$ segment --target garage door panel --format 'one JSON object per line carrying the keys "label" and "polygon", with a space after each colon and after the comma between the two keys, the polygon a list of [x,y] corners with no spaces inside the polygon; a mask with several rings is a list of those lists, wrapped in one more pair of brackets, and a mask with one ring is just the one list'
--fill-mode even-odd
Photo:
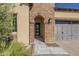
{"label": "garage door panel", "polygon": [[62,29],[63,33],[63,40],[70,40],[71,38],[71,25],[69,24],[63,24],[63,31]]}
{"label": "garage door panel", "polygon": [[57,31],[62,31],[62,24],[57,24]]}
{"label": "garage door panel", "polygon": [[56,28],[57,26],[57,36],[58,38],[56,39],[61,40],[79,40],[79,21],[57,21],[56,26],[57,24]]}
{"label": "garage door panel", "polygon": [[79,38],[79,24],[72,24],[72,39],[74,40],[78,40]]}
{"label": "garage door panel", "polygon": [[72,36],[72,40],[76,40],[78,38],[76,36]]}
{"label": "garage door panel", "polygon": [[71,40],[71,35],[67,35],[66,38],[66,40]]}
{"label": "garage door panel", "polygon": [[56,37],[57,35],[56,39],[58,40],[61,40],[62,38],[62,24],[57,24],[57,28],[56,28],[57,30],[56,35],[57,33]]}
{"label": "garage door panel", "polygon": [[60,30],[57,34],[57,41],[58,39],[61,40],[62,38],[62,34]]}

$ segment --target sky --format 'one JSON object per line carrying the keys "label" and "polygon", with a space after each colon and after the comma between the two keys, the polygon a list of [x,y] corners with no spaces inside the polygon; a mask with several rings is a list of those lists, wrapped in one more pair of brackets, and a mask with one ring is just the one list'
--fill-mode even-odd
{"label": "sky", "polygon": [[79,3],[57,3],[56,2],[55,7],[60,8],[70,8],[75,9],[79,9]]}

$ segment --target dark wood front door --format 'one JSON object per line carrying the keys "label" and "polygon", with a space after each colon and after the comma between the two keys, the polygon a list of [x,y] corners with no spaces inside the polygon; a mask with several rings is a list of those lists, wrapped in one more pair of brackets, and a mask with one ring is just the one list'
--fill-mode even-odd
{"label": "dark wood front door", "polygon": [[35,23],[35,36],[36,38],[40,37],[40,23]]}

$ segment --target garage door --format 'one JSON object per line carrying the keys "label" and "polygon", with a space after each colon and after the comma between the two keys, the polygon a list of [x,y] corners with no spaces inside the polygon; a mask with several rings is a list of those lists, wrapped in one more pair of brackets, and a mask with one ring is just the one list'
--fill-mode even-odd
{"label": "garage door", "polygon": [[79,38],[79,21],[66,21],[56,20],[55,24],[56,22],[56,39],[59,40],[78,40]]}

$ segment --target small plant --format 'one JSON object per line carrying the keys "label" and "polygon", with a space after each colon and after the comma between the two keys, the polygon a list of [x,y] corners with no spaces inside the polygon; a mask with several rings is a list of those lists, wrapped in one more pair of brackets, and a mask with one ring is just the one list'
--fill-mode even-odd
{"label": "small plant", "polygon": [[3,53],[0,55],[7,56],[30,56],[32,53],[31,48],[27,49],[26,48],[22,43],[18,43],[19,42],[15,41],[11,42],[11,44],[7,47],[9,48],[5,47]]}

